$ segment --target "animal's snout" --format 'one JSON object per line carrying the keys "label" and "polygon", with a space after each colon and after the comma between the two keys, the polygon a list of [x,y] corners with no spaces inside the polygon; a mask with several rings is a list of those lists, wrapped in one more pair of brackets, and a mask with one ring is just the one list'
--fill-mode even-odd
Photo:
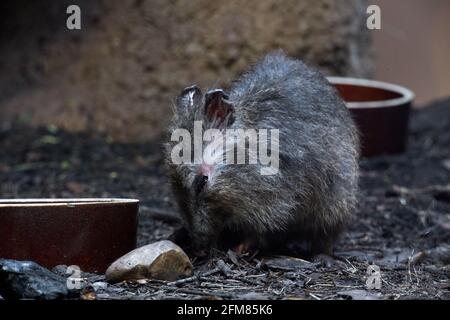
{"label": "animal's snout", "polygon": [[205,163],[204,163],[200,165],[198,173],[201,175],[208,177],[212,174],[213,170],[213,166]]}
{"label": "animal's snout", "polygon": [[199,168],[199,169],[194,181],[194,187],[197,194],[201,192],[204,189],[208,182],[212,173],[213,169],[214,168],[210,165],[206,164],[202,164]]}

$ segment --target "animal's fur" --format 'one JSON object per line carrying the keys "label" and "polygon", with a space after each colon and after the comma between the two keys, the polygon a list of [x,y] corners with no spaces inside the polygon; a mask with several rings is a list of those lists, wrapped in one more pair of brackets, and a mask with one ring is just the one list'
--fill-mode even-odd
{"label": "animal's fur", "polygon": [[[168,142],[166,146],[168,154],[167,161],[171,181],[185,224],[191,235],[194,246],[199,249],[216,246],[219,238],[233,237],[237,242],[250,240],[256,245],[263,248],[271,244],[281,245],[292,239],[305,240],[314,252],[329,252],[333,242],[351,216],[355,206],[358,180],[358,138],[356,129],[348,110],[336,91],[320,73],[308,67],[301,61],[288,58],[280,51],[268,55],[230,87],[228,100],[234,108],[233,121],[229,128],[279,129],[280,165],[278,175],[260,175],[260,165],[215,165],[209,179],[201,190],[195,187],[200,165],[190,164],[175,165],[170,160],[170,150],[176,142]],[[204,120],[204,98],[199,89],[184,91],[177,100],[175,114],[169,133],[178,128],[184,128],[192,132],[194,120]],[[205,126],[213,127],[218,124],[207,120]]]}

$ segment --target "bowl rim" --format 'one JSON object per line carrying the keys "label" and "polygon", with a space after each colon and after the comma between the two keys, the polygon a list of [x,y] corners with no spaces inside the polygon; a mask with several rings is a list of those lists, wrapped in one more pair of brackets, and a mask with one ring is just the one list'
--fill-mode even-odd
{"label": "bowl rim", "polygon": [[359,86],[380,89],[397,93],[401,95],[401,97],[392,99],[376,101],[345,102],[348,108],[355,109],[369,108],[392,107],[410,103],[414,100],[415,96],[413,92],[409,89],[405,87],[398,85],[381,81],[365,79],[361,78],[343,77],[337,77],[333,76],[331,77],[327,77],[327,79],[332,85],[337,84]]}
{"label": "bowl rim", "polygon": [[91,206],[106,205],[110,205],[139,204],[139,199],[123,198],[21,198],[19,199],[0,199],[0,208],[11,207],[68,207]]}

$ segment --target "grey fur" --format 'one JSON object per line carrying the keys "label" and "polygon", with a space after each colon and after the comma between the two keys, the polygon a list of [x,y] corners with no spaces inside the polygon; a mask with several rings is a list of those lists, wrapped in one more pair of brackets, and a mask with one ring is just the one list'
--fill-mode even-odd
{"label": "grey fur", "polygon": [[[234,121],[228,128],[280,129],[280,168],[278,174],[270,176],[261,176],[258,165],[225,165],[216,168],[214,183],[208,181],[200,192],[195,188],[198,165],[176,165],[171,162],[170,152],[175,142],[166,143],[169,176],[186,226],[192,237],[193,245],[199,249],[216,246],[220,237],[234,236],[241,241],[249,239],[256,245],[262,248],[272,245],[282,246],[289,240],[295,239],[307,241],[312,252],[318,253],[323,252],[330,253],[331,246],[352,215],[355,206],[358,181],[358,163],[359,147],[357,131],[348,110],[336,91],[320,73],[306,66],[303,62],[286,57],[280,50],[268,55],[232,85],[228,99],[234,108]],[[177,100],[177,107],[169,133],[178,128],[193,129],[193,121],[204,119],[204,96],[198,88],[186,89]]]}

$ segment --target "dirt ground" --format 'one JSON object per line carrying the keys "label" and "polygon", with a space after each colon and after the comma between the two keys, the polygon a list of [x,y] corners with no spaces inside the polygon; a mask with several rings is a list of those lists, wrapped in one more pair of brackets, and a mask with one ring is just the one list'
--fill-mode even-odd
{"label": "dirt ground", "polygon": [[[356,217],[335,248],[336,257],[334,261],[310,263],[285,257],[237,256],[231,253],[217,252],[208,261],[194,261],[196,278],[174,284],[158,281],[142,283],[124,283],[105,286],[103,275],[86,274],[86,281],[97,289],[95,295],[87,289],[84,298],[109,299],[196,299],[200,298],[217,299],[450,299],[450,99],[412,113],[409,150],[406,154],[361,160],[361,189]],[[159,143],[135,144],[116,144],[106,137],[91,133],[71,134],[52,126],[45,128],[31,128],[19,123],[0,127],[0,194],[2,198],[31,197],[135,197],[141,200],[140,223],[138,233],[138,244],[143,245],[169,236],[178,225],[176,213],[164,173]],[[380,289],[368,289],[366,282],[369,275],[380,280]],[[380,276],[367,270],[371,265],[380,267]]]}

